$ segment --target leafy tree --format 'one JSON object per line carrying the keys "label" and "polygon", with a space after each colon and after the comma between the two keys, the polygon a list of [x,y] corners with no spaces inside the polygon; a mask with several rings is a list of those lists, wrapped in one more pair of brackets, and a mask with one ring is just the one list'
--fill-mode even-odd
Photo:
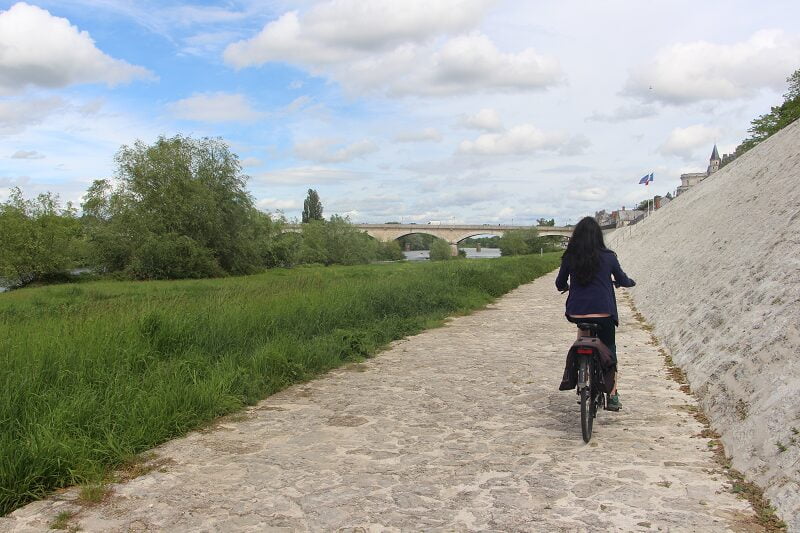
{"label": "leafy tree", "polygon": [[500,239],[500,245],[501,255],[522,255],[537,252],[542,248],[546,246],[547,242],[539,237],[538,232],[535,228],[512,230],[505,232],[504,236]]}
{"label": "leafy tree", "polygon": [[402,249],[408,249],[413,251],[424,250],[429,250],[431,245],[437,238],[433,235],[422,233],[415,233],[403,236],[397,239]]}
{"label": "leafy tree", "polygon": [[129,274],[138,279],[161,279],[200,278],[220,276],[224,274],[210,250],[201,246],[189,236],[172,233],[159,235],[149,234],[140,245],[132,262],[128,267]]}
{"label": "leafy tree", "polygon": [[395,240],[379,243],[377,250],[377,259],[384,261],[396,261],[406,259],[401,249],[400,244]]}
{"label": "leafy tree", "polygon": [[365,233],[354,226],[345,218],[334,215],[329,221],[319,220],[311,220],[302,227],[302,242],[300,256],[300,263],[321,263],[327,265],[337,264],[350,265],[367,263],[377,258],[379,243]]}
{"label": "leafy tree", "polygon": [[75,210],[69,202],[62,209],[58,196],[48,192],[40,195],[34,200],[25,200],[19,188],[13,188],[7,201],[0,206],[0,275],[22,285],[56,274],[65,272],[77,264],[81,256],[80,225]]}
{"label": "leafy tree", "polygon": [[[260,268],[268,254],[266,241],[277,233],[269,228],[265,234],[266,215],[255,210],[252,198],[245,188],[248,177],[242,174],[238,158],[221,139],[197,139],[177,135],[170,138],[161,137],[151,146],[138,141],[133,146],[122,146],[115,158],[117,165],[116,182],[96,181],[89,189],[84,199],[84,221],[92,244],[97,265],[111,271],[126,270],[136,277],[187,276],[194,277],[202,273],[248,273]],[[198,261],[211,261],[203,267],[191,262],[191,267],[182,264],[180,258],[173,258],[178,266],[163,263],[168,253],[187,253]],[[152,266],[154,270],[148,273],[147,266]]]}
{"label": "leafy tree", "polygon": [[304,206],[302,214],[302,223],[307,223],[314,220],[324,220],[323,213],[323,208],[317,192],[313,189],[309,189],[306,199],[304,201]]}
{"label": "leafy tree", "polygon": [[537,218],[537,225],[540,226],[555,226],[555,221],[556,220],[552,219],[539,218],[538,220]]}
{"label": "leafy tree", "polygon": [[465,239],[462,243],[463,246],[468,247],[479,245],[485,248],[499,248],[500,236],[491,236],[489,237],[473,237]]}
{"label": "leafy tree", "polygon": [[430,245],[430,249],[429,256],[431,261],[448,260],[453,258],[452,254],[451,245],[445,240],[436,238]]}
{"label": "leafy tree", "polygon": [[787,78],[788,90],[783,96],[785,101],[779,106],[773,106],[769,112],[756,118],[751,122],[751,126],[748,130],[750,136],[741,143],[736,149],[734,154],[735,158],[744,153],[800,117],[800,68]]}

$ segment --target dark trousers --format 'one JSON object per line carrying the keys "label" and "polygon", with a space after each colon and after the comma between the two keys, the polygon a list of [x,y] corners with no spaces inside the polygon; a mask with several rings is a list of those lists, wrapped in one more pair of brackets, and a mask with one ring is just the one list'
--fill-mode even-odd
{"label": "dark trousers", "polygon": [[598,338],[611,350],[615,365],[617,364],[617,360],[615,340],[615,330],[616,326],[613,317],[607,317],[579,318],[569,317],[569,321],[575,323],[591,323],[599,325],[601,329],[598,333]]}

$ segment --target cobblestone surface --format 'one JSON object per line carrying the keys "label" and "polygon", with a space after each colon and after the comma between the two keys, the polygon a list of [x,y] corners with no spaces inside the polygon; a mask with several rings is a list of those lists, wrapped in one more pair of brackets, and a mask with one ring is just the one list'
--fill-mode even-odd
{"label": "cobblestone surface", "polygon": [[575,393],[557,391],[566,351],[574,336],[574,327],[563,319],[563,297],[554,290],[552,274],[511,292],[486,309],[394,344],[376,358],[281,392],[209,429],[167,443],[154,451],[159,468],[125,483],[111,485],[112,493],[100,504],[80,506],[74,488],[27,506],[0,520],[0,531],[45,531],[60,512],[75,512],[69,523],[86,531],[368,531],[471,530],[494,531],[730,531],[759,531],[750,505],[729,492],[727,480],[714,461],[708,443],[690,412],[697,404],[667,378],[662,357],[627,305],[620,301],[621,326],[617,334],[621,365],[620,391],[624,409],[620,413],[599,412],[591,444],[582,443]]}

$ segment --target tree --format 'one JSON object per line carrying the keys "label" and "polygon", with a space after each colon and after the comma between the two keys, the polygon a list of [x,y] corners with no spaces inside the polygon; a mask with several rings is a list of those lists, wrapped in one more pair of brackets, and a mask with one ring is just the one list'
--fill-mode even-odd
{"label": "tree", "polygon": [[306,199],[304,201],[304,206],[302,214],[302,223],[307,223],[313,220],[324,220],[323,213],[323,208],[317,192],[313,189],[309,189]]}
{"label": "tree", "polygon": [[433,235],[422,233],[413,233],[408,235],[403,236],[398,239],[401,248],[414,251],[423,250],[429,250],[432,242],[437,239]]}
{"label": "tree", "polygon": [[779,106],[773,106],[769,112],[756,118],[751,123],[751,127],[747,130],[751,135],[736,148],[734,156],[739,156],[791,123],[800,118],[800,68],[791,75],[787,78],[788,86],[787,93],[783,94],[784,102]]}
{"label": "tree", "polygon": [[555,221],[554,219],[550,219],[548,220],[544,218],[541,218],[537,219],[537,225],[540,226],[555,226]]}
{"label": "tree", "polygon": [[311,220],[302,227],[302,241],[299,261],[303,263],[319,263],[327,265],[338,264],[348,265],[368,263],[378,257],[378,242],[351,224],[348,219],[334,215],[329,221],[319,220]]}
{"label": "tree", "polygon": [[400,245],[397,240],[379,243],[377,250],[377,259],[384,261],[396,261],[405,259],[405,256],[402,251]]}
{"label": "tree", "polygon": [[64,273],[76,265],[81,255],[80,226],[75,209],[69,203],[62,209],[58,196],[48,192],[40,195],[34,200],[24,200],[21,190],[15,187],[11,191],[9,199],[0,206],[0,277],[8,278],[17,284],[22,285],[50,276]]}
{"label": "tree", "polygon": [[506,232],[500,240],[500,245],[501,255],[505,256],[510,255],[523,255],[538,252],[543,248],[550,248],[550,242],[545,238],[539,238],[538,231],[534,228],[525,229],[511,230]]}
{"label": "tree", "polygon": [[431,242],[429,256],[430,260],[435,261],[452,259],[452,252],[450,244],[445,240],[438,238]]}
{"label": "tree", "polygon": [[[122,146],[114,159],[117,163],[116,182],[96,181],[88,190],[83,204],[85,221],[97,265],[111,271],[124,270],[137,278],[180,277],[228,273],[239,274],[253,272],[263,265],[264,245],[263,224],[265,215],[255,209],[252,198],[245,188],[248,177],[242,173],[238,158],[221,139],[197,139],[177,135],[170,138],[160,137],[151,146],[138,141],[131,146]],[[188,264],[182,254],[189,254],[192,258]]]}

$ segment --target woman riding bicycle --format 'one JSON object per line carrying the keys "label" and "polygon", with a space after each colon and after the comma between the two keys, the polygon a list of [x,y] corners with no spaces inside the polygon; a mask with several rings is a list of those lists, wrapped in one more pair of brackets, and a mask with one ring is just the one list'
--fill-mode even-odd
{"label": "woman riding bicycle", "polygon": [[[633,287],[636,283],[624,273],[614,252],[605,247],[601,228],[594,218],[585,217],[575,227],[566,250],[562,257],[562,262],[555,284],[559,291],[570,291],[567,298],[565,317],[571,322],[585,322],[598,324],[601,328],[597,336],[610,349],[613,355],[615,367],[617,363],[615,340],[615,327],[619,324],[613,283],[618,286]],[[615,375],[615,385],[609,396],[607,409],[618,411],[622,407],[617,392]]]}

